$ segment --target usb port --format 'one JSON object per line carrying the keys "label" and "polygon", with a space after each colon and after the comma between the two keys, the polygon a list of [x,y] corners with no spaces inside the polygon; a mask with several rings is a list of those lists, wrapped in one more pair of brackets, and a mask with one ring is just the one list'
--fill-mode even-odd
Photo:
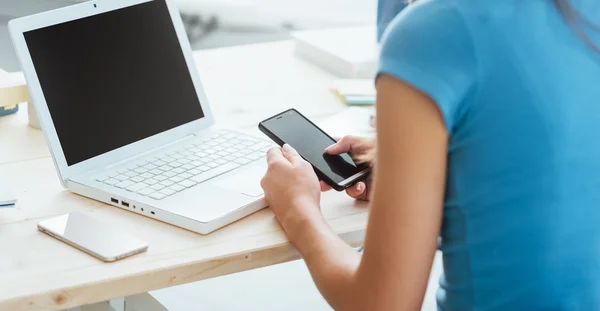
{"label": "usb port", "polygon": [[119,202],[119,200],[114,198],[111,198],[111,202],[115,203],[116,204],[120,203]]}
{"label": "usb port", "polygon": [[121,204],[126,207],[129,207],[130,205],[128,202],[122,201]]}

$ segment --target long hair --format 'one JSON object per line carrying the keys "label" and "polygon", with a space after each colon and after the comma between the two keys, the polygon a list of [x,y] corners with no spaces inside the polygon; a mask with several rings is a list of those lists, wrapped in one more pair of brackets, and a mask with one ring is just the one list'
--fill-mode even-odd
{"label": "long hair", "polygon": [[600,27],[592,22],[584,16],[577,10],[572,6],[569,0],[553,0],[554,4],[559,12],[567,22],[570,27],[575,31],[576,35],[598,54],[600,54],[600,49],[590,38],[585,29],[586,28],[590,28],[596,31],[600,31]]}

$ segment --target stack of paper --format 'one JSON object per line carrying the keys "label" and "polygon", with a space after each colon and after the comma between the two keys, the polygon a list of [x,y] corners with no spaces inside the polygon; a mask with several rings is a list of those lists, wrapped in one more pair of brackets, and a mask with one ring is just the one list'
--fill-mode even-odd
{"label": "stack of paper", "polygon": [[355,27],[353,28],[346,28],[322,30],[312,30],[296,32],[292,34],[295,42],[295,51],[296,55],[312,62],[322,68],[341,78],[372,78],[376,74],[379,51],[379,47],[376,36],[376,27]]}
{"label": "stack of paper", "polygon": [[334,84],[331,90],[345,103],[349,105],[374,105],[376,97],[376,92],[373,79],[340,79],[334,81]]}
{"label": "stack of paper", "polygon": [[375,130],[372,125],[372,122],[374,114],[374,109],[371,107],[351,107],[333,116],[321,121],[317,121],[316,124],[333,137],[341,137],[349,135],[368,137],[375,135]]}

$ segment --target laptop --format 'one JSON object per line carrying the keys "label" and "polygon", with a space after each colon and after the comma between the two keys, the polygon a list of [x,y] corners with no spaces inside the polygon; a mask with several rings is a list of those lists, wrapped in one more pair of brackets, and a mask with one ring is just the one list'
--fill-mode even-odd
{"label": "laptop", "polygon": [[259,182],[266,170],[265,153],[273,144],[264,140],[238,132],[217,127],[198,75],[189,42],[178,11],[172,2],[161,0],[106,0],[87,2],[57,10],[13,20],[9,24],[9,30],[62,185],[75,193],[205,235],[267,206]]}

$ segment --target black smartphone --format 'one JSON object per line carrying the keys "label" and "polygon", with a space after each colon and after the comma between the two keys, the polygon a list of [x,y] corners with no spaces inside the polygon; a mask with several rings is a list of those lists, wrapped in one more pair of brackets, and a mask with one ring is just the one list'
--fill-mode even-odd
{"label": "black smartphone", "polygon": [[370,168],[368,164],[360,164],[355,162],[350,154],[330,155],[325,152],[325,149],[336,142],[336,141],[295,109],[290,109],[265,120],[259,123],[259,130],[265,134],[276,143],[282,146],[287,143],[292,147],[307,161],[312,165],[318,177],[337,191],[343,190],[362,180],[366,179],[370,173]]}

